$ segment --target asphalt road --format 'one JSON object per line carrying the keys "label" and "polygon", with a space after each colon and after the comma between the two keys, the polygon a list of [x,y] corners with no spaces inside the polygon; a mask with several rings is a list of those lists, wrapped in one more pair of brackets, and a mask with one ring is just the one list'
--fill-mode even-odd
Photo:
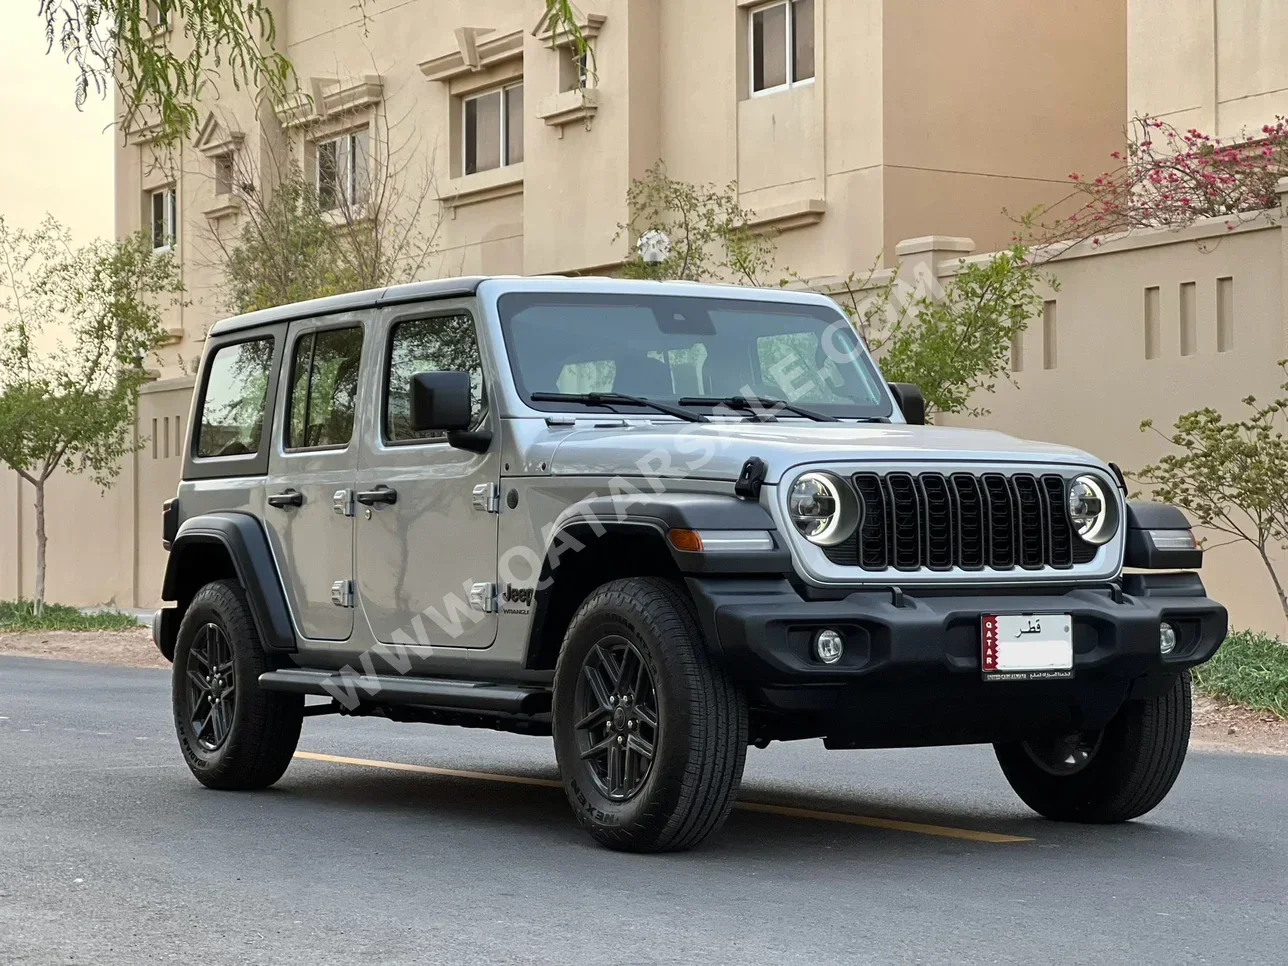
{"label": "asphalt road", "polygon": [[[170,718],[167,673],[0,658],[0,963],[611,964],[650,963],[1283,963],[1288,961],[1288,758],[1192,753],[1171,798],[1143,821],[1105,829],[1062,826],[1039,819],[1015,799],[986,747],[880,752],[826,752],[817,741],[750,751],[742,799],[823,813],[823,818],[741,809],[704,848],[678,856],[629,856],[598,849],[576,828],[561,791],[542,782],[556,777],[549,739],[331,717],[307,719],[300,749],[319,757],[298,760],[274,790],[252,794],[208,792],[191,779],[177,751]],[[416,765],[416,771],[323,760],[327,757]],[[538,780],[509,782],[443,773],[465,771]]]}

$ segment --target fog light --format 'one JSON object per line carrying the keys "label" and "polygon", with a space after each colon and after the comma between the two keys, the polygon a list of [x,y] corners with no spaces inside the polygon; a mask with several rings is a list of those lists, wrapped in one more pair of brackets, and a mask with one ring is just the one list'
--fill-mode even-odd
{"label": "fog light", "polygon": [[1176,628],[1169,623],[1164,622],[1160,626],[1160,651],[1163,655],[1172,653],[1176,646],[1178,637]]}
{"label": "fog light", "polygon": [[825,664],[834,664],[842,657],[844,646],[843,638],[837,631],[826,629],[819,632],[814,641],[814,651],[817,658]]}

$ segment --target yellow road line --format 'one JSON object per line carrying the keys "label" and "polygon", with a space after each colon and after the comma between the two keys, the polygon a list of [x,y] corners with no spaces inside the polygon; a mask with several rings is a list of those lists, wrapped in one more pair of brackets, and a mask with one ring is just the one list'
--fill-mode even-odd
{"label": "yellow road line", "polygon": [[442,768],[403,763],[353,758],[306,752],[295,752],[295,758],[338,764],[476,780],[556,788],[562,788],[562,783],[556,780]]}
{"label": "yellow road line", "polygon": [[1031,842],[1032,838],[883,818],[743,801],[737,801],[734,807],[741,810],[786,816],[796,818],[834,822],[934,836],[997,844]]}
{"label": "yellow road line", "polygon": [[[740,810],[808,820],[825,821],[993,844],[1032,842],[1032,838],[884,818],[744,801],[737,801],[734,807]],[[551,788],[562,788],[562,783],[556,780],[443,768],[404,763],[346,757],[307,752],[296,752],[294,757],[319,762],[476,780]]]}

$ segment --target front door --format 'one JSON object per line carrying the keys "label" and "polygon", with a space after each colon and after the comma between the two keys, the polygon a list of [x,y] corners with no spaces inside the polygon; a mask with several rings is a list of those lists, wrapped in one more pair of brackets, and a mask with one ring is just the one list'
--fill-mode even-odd
{"label": "front door", "polygon": [[357,565],[359,600],[374,637],[380,642],[483,649],[493,643],[498,629],[492,596],[497,570],[498,507],[491,495],[500,478],[499,439],[483,454],[449,446],[444,433],[411,430],[409,390],[412,375],[425,371],[470,371],[474,393],[475,428],[495,428],[498,421],[487,411],[483,372],[473,315],[468,302],[452,302],[423,307],[390,309],[382,328],[380,390],[363,439],[358,476]]}
{"label": "front door", "polygon": [[270,538],[298,630],[306,639],[343,641],[351,638],[354,621],[353,546],[354,534],[353,495],[358,458],[355,424],[364,328],[360,317],[295,322],[290,326],[279,405],[278,434],[271,452],[265,512]]}

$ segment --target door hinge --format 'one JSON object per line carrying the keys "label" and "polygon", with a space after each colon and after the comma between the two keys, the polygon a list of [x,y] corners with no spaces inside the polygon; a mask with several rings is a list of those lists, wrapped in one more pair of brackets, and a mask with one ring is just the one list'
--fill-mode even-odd
{"label": "door hinge", "polygon": [[469,594],[469,602],[471,609],[485,613],[494,613],[497,608],[497,602],[496,585],[492,583],[476,583],[471,586]]}
{"label": "door hinge", "polygon": [[335,581],[331,587],[331,602],[336,606],[348,608],[353,606],[353,582],[348,579]]}
{"label": "door hinge", "polygon": [[485,483],[474,486],[473,491],[473,508],[490,513],[499,513],[500,507],[500,487],[495,483]]}
{"label": "door hinge", "polygon": [[354,511],[353,494],[351,489],[345,489],[337,490],[333,495],[333,512],[338,515],[349,517],[354,516]]}

